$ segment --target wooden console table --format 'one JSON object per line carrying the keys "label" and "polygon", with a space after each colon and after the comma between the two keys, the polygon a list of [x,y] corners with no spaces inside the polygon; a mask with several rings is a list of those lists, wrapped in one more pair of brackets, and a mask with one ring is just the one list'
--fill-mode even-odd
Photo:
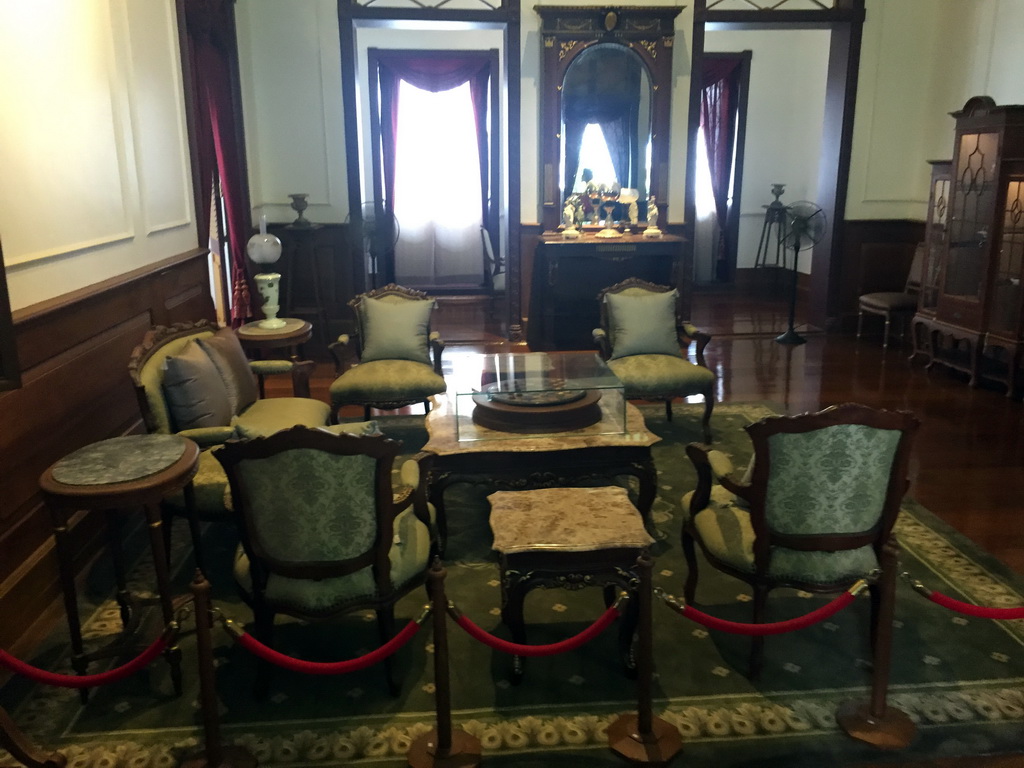
{"label": "wooden console table", "polygon": [[635,233],[617,238],[604,239],[587,232],[577,239],[567,240],[557,233],[546,233],[539,238],[533,264],[528,332],[530,350],[593,349],[592,331],[599,325],[598,292],[629,277],[637,277],[656,284],[677,286],[682,298],[681,305],[689,315],[690,280],[688,270],[681,268],[683,238],[671,235],[651,239]]}

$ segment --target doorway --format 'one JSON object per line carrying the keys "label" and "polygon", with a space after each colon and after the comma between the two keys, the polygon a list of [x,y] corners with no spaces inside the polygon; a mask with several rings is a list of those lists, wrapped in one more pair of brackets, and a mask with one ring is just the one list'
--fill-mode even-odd
{"label": "doorway", "polygon": [[501,266],[492,256],[500,236],[498,206],[501,179],[498,131],[494,129],[498,112],[498,50],[385,50],[368,48],[373,187],[377,218],[383,218],[389,238],[378,247],[371,282],[393,282],[433,293],[491,293]]}
{"label": "doorway", "polygon": [[705,53],[702,59],[702,75],[699,123],[696,146],[694,253],[694,278],[699,285],[730,284],[735,278],[739,237],[740,209],[748,98],[752,52],[748,50],[734,53]]}

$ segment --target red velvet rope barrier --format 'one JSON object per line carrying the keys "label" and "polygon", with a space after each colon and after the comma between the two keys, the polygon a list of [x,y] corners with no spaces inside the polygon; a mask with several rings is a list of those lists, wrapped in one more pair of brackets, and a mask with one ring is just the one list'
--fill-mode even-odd
{"label": "red velvet rope barrier", "polygon": [[264,660],[289,670],[311,675],[330,675],[350,673],[369,667],[392,655],[409,642],[419,629],[422,623],[411,619],[406,626],[386,643],[373,651],[355,659],[333,662],[315,662],[297,659],[281,653],[263,644],[247,633],[231,631],[242,647]]}
{"label": "red velvet rope barrier", "polygon": [[986,607],[963,602],[942,594],[934,592],[928,592],[925,596],[934,603],[946,608],[963,614],[981,618],[1003,620],[1024,619],[1024,606],[1003,608]]}
{"label": "red velvet rope barrier", "polygon": [[713,617],[690,606],[680,604],[669,596],[662,596],[667,605],[681,615],[709,628],[723,631],[734,634],[753,636],[763,636],[780,634],[808,627],[832,616],[850,604],[855,598],[857,592],[847,591],[829,603],[801,617],[778,622],[757,624],[735,622]]}
{"label": "red velvet rope barrier", "polygon": [[145,667],[166,649],[170,641],[170,632],[165,632],[136,658],[116,668],[100,673],[89,675],[81,675],[54,673],[31,665],[12,656],[0,648],[0,665],[35,682],[58,687],[78,689],[94,687],[121,680]]}
{"label": "red velvet rope barrier", "polygon": [[552,644],[542,645],[528,645],[511,642],[498,638],[482,629],[467,617],[459,613],[452,613],[455,620],[470,636],[493,649],[513,655],[528,657],[535,657],[553,655],[576,649],[595,637],[607,628],[619,615],[619,609],[613,605],[590,626],[575,636]]}

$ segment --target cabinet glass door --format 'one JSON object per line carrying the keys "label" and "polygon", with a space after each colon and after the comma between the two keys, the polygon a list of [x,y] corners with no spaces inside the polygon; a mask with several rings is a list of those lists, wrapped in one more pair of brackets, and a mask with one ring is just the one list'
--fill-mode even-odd
{"label": "cabinet glass door", "polygon": [[953,180],[954,186],[953,202],[949,225],[949,255],[945,270],[943,290],[948,295],[977,300],[980,293],[995,202],[999,135],[994,132],[961,134]]}
{"label": "cabinet glass door", "polygon": [[997,268],[994,280],[989,325],[991,332],[1016,335],[1020,326],[1022,278],[1024,278],[1024,176],[1019,175],[1006,180],[1006,198],[1002,213],[1002,228],[997,250]]}
{"label": "cabinet glass door", "polygon": [[920,277],[921,281],[920,309],[934,311],[937,305],[940,281],[941,256],[944,252],[947,238],[948,206],[951,181],[949,174],[950,162],[942,163],[944,168],[936,167],[933,172],[932,185],[930,195],[929,216],[926,226],[926,256],[923,273]]}

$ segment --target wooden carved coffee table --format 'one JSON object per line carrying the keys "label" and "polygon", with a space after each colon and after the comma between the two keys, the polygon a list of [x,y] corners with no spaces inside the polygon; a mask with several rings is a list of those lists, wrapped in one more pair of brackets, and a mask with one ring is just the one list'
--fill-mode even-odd
{"label": "wooden carved coffee table", "polygon": [[[456,414],[451,397],[442,395],[434,398],[425,422],[429,438],[423,450],[436,454],[430,476],[429,497],[436,510],[438,532],[443,544],[447,534],[446,489],[457,483],[479,484],[498,491],[574,486],[608,486],[616,477],[627,476],[637,479],[636,506],[647,523],[656,494],[656,472],[650,447],[661,439],[647,429],[640,411],[633,404],[625,403],[625,431],[606,432],[607,424],[601,422],[586,428],[565,432],[515,436],[513,440],[506,434],[474,426],[475,440],[460,440],[457,419],[469,419],[468,415]],[[615,414],[607,414],[606,421],[615,418]]]}

